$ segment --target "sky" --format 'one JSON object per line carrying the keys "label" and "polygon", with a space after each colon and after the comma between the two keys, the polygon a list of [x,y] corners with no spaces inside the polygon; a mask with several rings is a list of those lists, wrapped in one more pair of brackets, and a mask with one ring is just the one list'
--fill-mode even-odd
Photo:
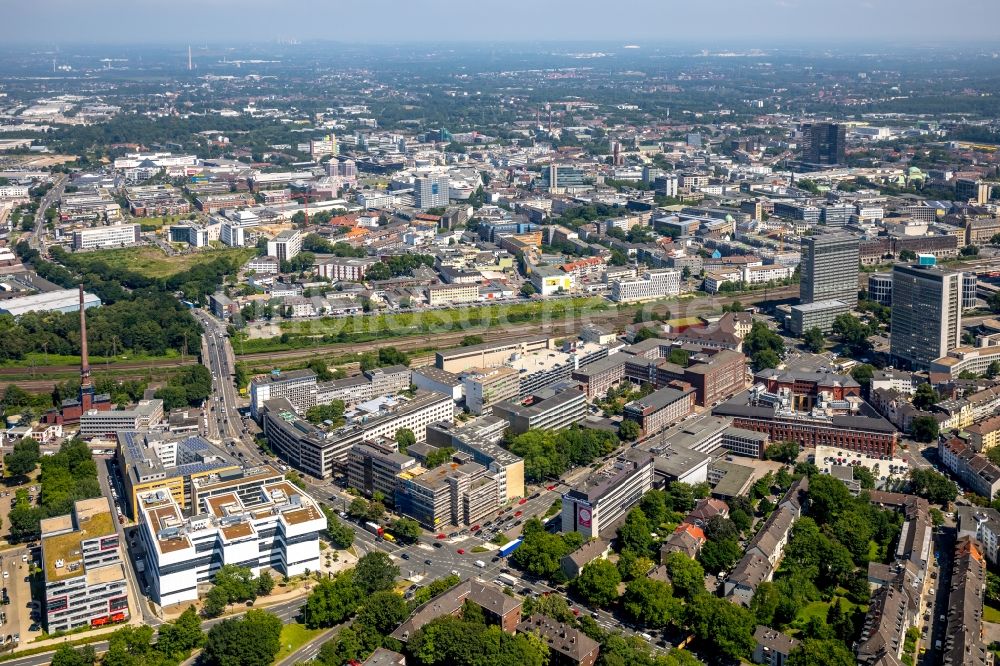
{"label": "sky", "polygon": [[68,44],[205,43],[263,42],[286,39],[381,43],[397,41],[426,42],[459,41],[463,42],[554,41],[580,40],[693,44],[717,47],[736,42],[762,47],[791,43],[909,43],[913,45],[980,42],[1000,45],[995,29],[1000,20],[1000,0],[702,0],[396,0],[35,0],[6,3],[0,36],[6,43]]}

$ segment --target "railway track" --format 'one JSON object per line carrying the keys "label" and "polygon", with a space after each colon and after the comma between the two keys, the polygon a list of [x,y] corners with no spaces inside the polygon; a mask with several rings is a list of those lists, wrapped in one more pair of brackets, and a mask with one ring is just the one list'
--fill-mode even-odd
{"label": "railway track", "polygon": [[[236,354],[236,360],[254,365],[267,364],[274,367],[284,363],[303,362],[318,357],[363,353],[391,346],[403,352],[431,349],[443,349],[458,346],[467,335],[478,335],[488,342],[521,335],[546,334],[554,337],[577,334],[589,322],[613,330],[622,330],[636,319],[637,307],[629,307],[621,310],[615,308],[587,313],[556,321],[538,321],[438,333],[429,333],[403,337],[392,337],[361,343],[322,344],[293,350]],[[657,319],[669,311],[672,317],[690,317],[717,313],[723,306],[738,301],[748,306],[765,301],[779,301],[797,297],[799,286],[793,285],[748,295],[720,295],[677,302],[649,304],[641,307],[645,320]],[[41,379],[26,378],[33,371],[28,368],[0,368],[0,387],[13,383],[26,390],[50,390],[56,383],[78,376],[78,364],[58,366],[36,366],[33,370],[36,375],[52,375]],[[105,368],[123,378],[141,378],[151,370],[179,368],[199,362],[196,357],[184,359],[167,359],[156,361],[116,363]],[[422,354],[410,360],[413,367],[434,363],[434,354]],[[101,364],[93,364],[93,370],[99,374],[102,369]],[[349,371],[359,371],[348,364]]]}

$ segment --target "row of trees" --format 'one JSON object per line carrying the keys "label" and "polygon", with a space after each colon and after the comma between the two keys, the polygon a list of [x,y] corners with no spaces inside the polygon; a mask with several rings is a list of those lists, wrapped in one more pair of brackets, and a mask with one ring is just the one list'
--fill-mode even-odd
{"label": "row of trees", "polygon": [[[156,642],[153,642],[154,630],[149,626],[124,626],[110,635],[108,649],[99,662],[105,666],[172,666],[186,660],[193,650],[204,645],[206,638],[201,626],[201,619],[192,605],[180,615],[177,620],[160,626]],[[51,666],[94,666],[98,661],[94,647],[89,645],[79,648],[64,644],[58,647],[52,657]],[[206,656],[222,656],[214,648],[211,653],[206,652]],[[209,662],[215,664],[227,663],[216,658]],[[253,666],[255,661],[241,662]],[[259,664],[265,664],[270,662],[255,662]]]}
{"label": "row of trees", "polygon": [[198,364],[184,368],[170,378],[165,386],[156,391],[155,397],[163,400],[165,410],[179,409],[188,406],[198,406],[210,396],[212,388],[212,379],[210,371],[204,365]]}
{"label": "row of trees", "polygon": [[271,593],[275,584],[273,577],[267,572],[263,572],[258,576],[254,576],[249,568],[229,564],[222,567],[216,574],[213,580],[213,586],[206,596],[203,608],[205,615],[209,617],[215,617],[222,614],[229,604],[249,602],[253,603],[259,596],[265,596]]}
{"label": "row of trees", "polygon": [[[44,518],[71,513],[74,501],[96,497],[102,494],[97,478],[97,467],[85,442],[75,439],[64,443],[56,454],[41,458],[40,490],[37,507],[29,503],[27,491],[22,488],[16,492],[9,516],[11,542],[21,542],[37,539],[40,532],[40,521]],[[28,467],[27,455],[23,450],[15,451],[18,457],[18,463]],[[27,473],[35,468],[31,463]]]}

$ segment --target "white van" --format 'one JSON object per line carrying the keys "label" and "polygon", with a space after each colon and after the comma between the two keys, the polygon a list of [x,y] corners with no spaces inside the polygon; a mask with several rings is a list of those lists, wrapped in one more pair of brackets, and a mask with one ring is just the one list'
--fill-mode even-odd
{"label": "white van", "polygon": [[476,560],[474,564],[479,568],[481,568],[481,569],[486,567],[486,563],[484,561],[480,560]]}

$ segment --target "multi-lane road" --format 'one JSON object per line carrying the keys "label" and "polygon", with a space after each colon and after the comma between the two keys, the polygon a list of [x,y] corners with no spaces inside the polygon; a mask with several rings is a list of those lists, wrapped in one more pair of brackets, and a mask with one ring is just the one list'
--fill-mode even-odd
{"label": "multi-lane road", "polygon": [[47,209],[56,203],[62,195],[65,188],[67,177],[65,174],[60,174],[56,179],[52,187],[42,198],[36,213],[35,222],[35,230],[32,236],[29,240],[29,246],[44,254],[45,250],[44,239],[46,221],[45,214]]}

